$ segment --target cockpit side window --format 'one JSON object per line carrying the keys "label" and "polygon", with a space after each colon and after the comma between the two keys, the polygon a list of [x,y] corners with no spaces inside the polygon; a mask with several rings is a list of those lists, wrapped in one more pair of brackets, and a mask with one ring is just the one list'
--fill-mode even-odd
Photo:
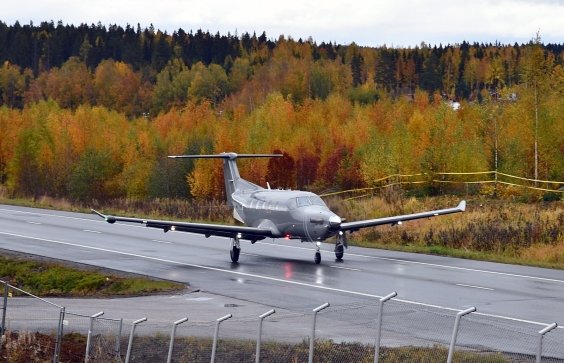
{"label": "cockpit side window", "polygon": [[304,196],[305,197],[298,197],[297,199],[298,207],[300,207],[312,205],[312,203],[308,197]]}
{"label": "cockpit side window", "polygon": [[310,200],[312,201],[314,205],[322,206],[326,206],[326,205],[320,197],[316,196],[310,196]]}

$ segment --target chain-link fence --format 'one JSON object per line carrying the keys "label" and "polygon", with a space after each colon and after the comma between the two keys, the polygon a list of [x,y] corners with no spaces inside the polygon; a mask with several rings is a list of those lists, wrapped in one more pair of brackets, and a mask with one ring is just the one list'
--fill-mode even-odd
{"label": "chain-link fence", "polygon": [[122,320],[103,317],[101,312],[90,316],[67,312],[64,308],[5,284],[6,288],[2,304],[2,347],[0,361],[85,362],[174,362],[178,363],[219,362],[225,363],[238,362],[320,362],[344,363],[353,362],[474,362],[496,363],[511,362],[564,362],[564,329],[556,328],[556,324],[545,325],[479,313],[473,308],[461,311],[394,299],[391,295],[381,301],[366,299],[343,305],[323,305],[295,311],[271,311],[255,316],[223,316],[213,320],[189,317],[178,320],[156,321],[145,318],[123,324]]}
{"label": "chain-link fence", "polygon": [[0,328],[2,343],[0,347],[0,357],[6,361],[25,361],[19,356],[28,356],[34,360],[45,361],[59,355],[60,329],[64,313],[64,308],[19,289],[0,280],[1,291],[3,291],[2,305],[2,322]]}

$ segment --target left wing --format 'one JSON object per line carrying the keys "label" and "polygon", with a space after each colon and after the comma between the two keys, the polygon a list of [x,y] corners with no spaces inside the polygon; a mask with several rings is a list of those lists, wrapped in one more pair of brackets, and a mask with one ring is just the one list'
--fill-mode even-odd
{"label": "left wing", "polygon": [[368,220],[352,222],[342,223],[340,227],[340,231],[349,231],[353,232],[363,228],[389,224],[393,225],[400,224],[404,221],[407,221],[417,219],[428,218],[436,216],[449,214],[453,213],[464,212],[466,208],[466,201],[461,201],[457,207],[413,214],[390,217]]}
{"label": "left wing", "polygon": [[142,224],[147,227],[161,229],[165,232],[172,231],[178,231],[202,234],[207,237],[212,236],[218,236],[236,238],[250,240],[261,240],[267,237],[272,237],[273,233],[270,229],[240,226],[198,223],[156,220],[152,220],[105,215],[93,209],[90,210],[106,220],[105,221],[111,224],[115,223],[116,221]]}

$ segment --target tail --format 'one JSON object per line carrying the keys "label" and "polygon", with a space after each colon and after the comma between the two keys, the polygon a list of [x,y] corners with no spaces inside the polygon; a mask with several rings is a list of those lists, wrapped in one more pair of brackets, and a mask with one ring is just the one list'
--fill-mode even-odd
{"label": "tail", "polygon": [[223,159],[223,168],[227,202],[230,208],[234,209],[232,194],[237,191],[251,191],[265,189],[242,178],[239,173],[236,162],[236,158],[248,158],[271,157],[282,157],[282,154],[237,154],[233,152],[224,153],[224,152],[216,155],[191,155],[169,156],[169,158],[219,158]]}

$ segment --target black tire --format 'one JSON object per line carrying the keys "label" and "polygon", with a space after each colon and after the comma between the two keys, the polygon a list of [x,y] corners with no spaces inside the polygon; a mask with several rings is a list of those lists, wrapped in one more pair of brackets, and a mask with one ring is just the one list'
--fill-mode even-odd
{"label": "black tire", "polygon": [[240,253],[240,248],[238,248],[234,246],[230,251],[230,255],[232,262],[238,262],[239,257]]}
{"label": "black tire", "polygon": [[316,264],[320,264],[321,260],[321,254],[318,252],[316,252],[314,259],[314,260]]}
{"label": "black tire", "polygon": [[344,254],[344,246],[342,245],[337,245],[335,251],[335,255],[337,260],[341,260],[343,258]]}

